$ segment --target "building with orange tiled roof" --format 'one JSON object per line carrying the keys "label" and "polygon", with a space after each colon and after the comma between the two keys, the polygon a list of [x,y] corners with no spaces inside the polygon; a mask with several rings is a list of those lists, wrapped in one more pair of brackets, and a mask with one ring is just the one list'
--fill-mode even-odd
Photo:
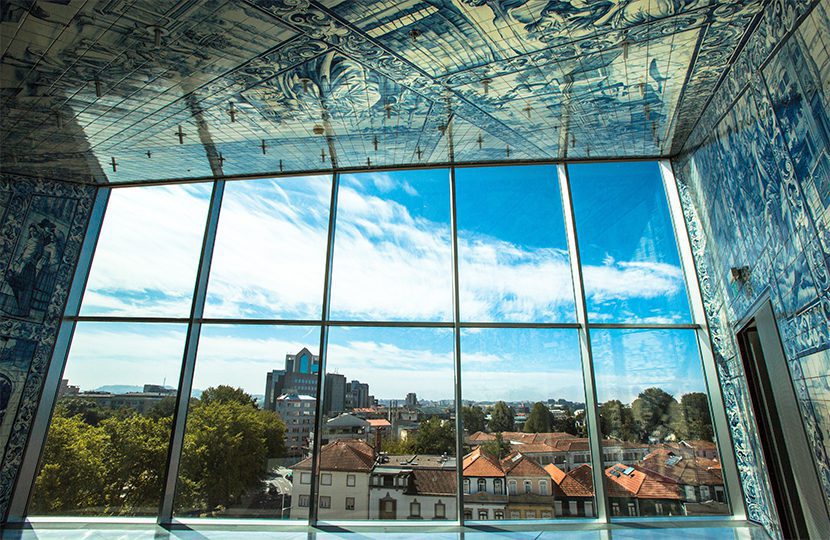
{"label": "building with orange tiled roof", "polygon": [[[559,477],[558,483],[558,491],[554,503],[556,517],[594,517],[594,494],[591,465],[584,464],[561,475],[553,471],[552,478]],[[546,469],[550,474],[551,468],[555,465],[549,465]],[[561,474],[562,471],[557,468]]]}
{"label": "building with orange tiled roof", "polygon": [[667,448],[658,448],[644,458],[641,464],[642,468],[659,476],[669,482],[675,483],[681,489],[686,506],[695,504],[695,513],[728,513],[728,508],[725,498],[725,493],[722,472],[720,464],[717,460],[697,456],[692,452],[688,452],[684,455],[673,451]]}
{"label": "building with orange tiled roof", "polygon": [[[375,463],[375,449],[363,440],[342,439],[334,441],[320,448],[320,470],[319,513],[320,519],[369,519],[368,497],[370,475]],[[311,475],[312,459],[308,457],[293,466],[293,490],[290,517],[294,519],[307,519],[310,502],[309,498],[312,479]]]}
{"label": "building with orange tiled roof", "polygon": [[638,466],[629,466],[619,463],[605,470],[611,507],[610,511],[611,515],[620,516],[641,516],[684,515],[683,496],[677,484]]}
{"label": "building with orange tiled roof", "polygon": [[505,473],[508,489],[507,518],[512,519],[552,519],[554,515],[554,495],[552,487],[552,479],[545,469],[534,460],[524,455],[520,452],[513,452],[500,461],[501,468]]}
{"label": "building with orange tiled roof", "polygon": [[452,519],[457,513],[456,495],[457,477],[456,460],[454,456],[420,455],[395,455],[391,456],[380,454],[371,475],[369,495],[369,519],[424,519],[435,520]]}
{"label": "building with orange tiled roof", "polygon": [[505,473],[497,459],[477,447],[463,458],[462,463],[465,519],[475,520],[506,519],[507,495],[505,480]]}

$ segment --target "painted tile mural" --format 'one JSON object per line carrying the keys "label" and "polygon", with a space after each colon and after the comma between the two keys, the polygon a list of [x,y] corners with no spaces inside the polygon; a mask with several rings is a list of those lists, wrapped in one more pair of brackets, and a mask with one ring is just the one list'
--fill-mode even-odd
{"label": "painted tile mural", "polygon": [[0,464],[0,516],[5,517],[10,494],[20,463],[60,320],[87,223],[95,189],[90,186],[50,181],[37,181],[6,174],[0,177]]}
{"label": "painted tile mural", "polygon": [[[830,501],[830,274],[830,32],[830,6],[828,2],[806,3],[777,1],[768,6],[763,19],[689,138],[686,149],[674,165],[681,189],[718,360],[721,385],[725,397],[749,515],[777,535],[777,525],[755,427],[746,395],[746,382],[731,330],[763,292],[769,292],[822,488]],[[750,282],[740,287],[729,280],[730,267],[750,266]],[[781,46],[770,56],[775,41]]]}
{"label": "painted tile mural", "polygon": [[[124,181],[327,169],[472,161],[668,155],[685,139],[764,0],[611,0],[607,1],[357,0],[183,0],[145,3],[137,10],[126,0],[61,0],[36,4],[14,1],[0,12],[0,27],[7,35],[0,74],[0,150],[8,171],[91,182]],[[202,147],[208,137],[218,150],[218,169]],[[86,173],[88,161],[101,165],[101,174]]]}

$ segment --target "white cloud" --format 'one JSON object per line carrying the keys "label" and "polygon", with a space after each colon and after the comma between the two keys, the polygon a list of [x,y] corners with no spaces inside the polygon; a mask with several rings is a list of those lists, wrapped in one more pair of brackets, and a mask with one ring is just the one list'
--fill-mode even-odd
{"label": "white cloud", "polygon": [[[206,315],[212,317],[262,317],[319,318],[323,289],[330,181],[325,178],[231,183],[227,184],[212,266]],[[449,224],[416,217],[401,203],[357,191],[367,183],[386,191],[407,187],[378,172],[367,179],[345,181],[340,191],[333,270],[332,317],[345,319],[404,320],[451,320],[452,292]],[[188,185],[115,190],[96,257],[84,306],[86,313],[186,316],[189,308],[207,206],[206,186]],[[461,308],[464,320],[573,321],[573,292],[567,253],[561,249],[523,247],[491,237],[460,231]],[[654,299],[683,293],[682,274],[678,267],[662,263],[608,260],[603,265],[583,267],[587,291],[595,303],[623,299]],[[649,320],[664,320],[657,312]]]}

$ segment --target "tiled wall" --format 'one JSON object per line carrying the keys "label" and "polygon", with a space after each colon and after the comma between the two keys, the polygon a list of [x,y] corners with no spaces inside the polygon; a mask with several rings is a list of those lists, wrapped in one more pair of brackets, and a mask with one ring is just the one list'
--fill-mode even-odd
{"label": "tiled wall", "polygon": [[0,179],[0,459],[0,517],[5,519],[10,495],[19,467],[66,299],[67,294],[86,228],[95,191],[95,187],[58,182],[34,180],[4,174]]}
{"label": "tiled wall", "polygon": [[[767,292],[772,302],[816,466],[825,495],[830,499],[830,368],[830,30],[830,0],[815,2],[775,1],[768,5],[762,19],[673,166],[679,181],[719,365],[719,371],[750,517],[765,524],[776,535],[777,527],[754,422],[749,408],[744,375],[733,337],[733,325],[747,315],[754,302]],[[751,282],[740,287],[729,279],[731,267],[749,266]]]}

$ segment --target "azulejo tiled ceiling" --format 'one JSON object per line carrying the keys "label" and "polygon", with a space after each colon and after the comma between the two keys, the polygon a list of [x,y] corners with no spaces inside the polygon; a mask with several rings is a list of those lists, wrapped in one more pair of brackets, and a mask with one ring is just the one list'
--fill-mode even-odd
{"label": "azulejo tiled ceiling", "polygon": [[2,170],[9,172],[86,182],[112,182],[431,163],[673,155],[686,139],[764,1],[644,0],[351,0],[316,2],[305,0],[7,0],[0,9],[2,60]]}

